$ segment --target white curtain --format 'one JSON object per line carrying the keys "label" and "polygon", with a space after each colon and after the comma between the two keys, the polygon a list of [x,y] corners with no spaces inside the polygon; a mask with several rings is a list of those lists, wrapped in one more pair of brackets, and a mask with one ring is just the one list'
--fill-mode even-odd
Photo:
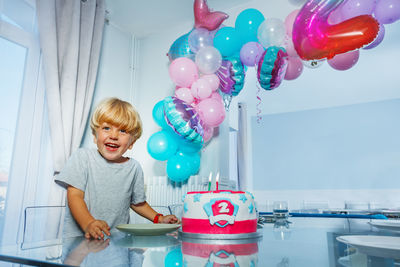
{"label": "white curtain", "polygon": [[55,173],[59,172],[68,158],[80,145],[86,126],[94,91],[100,54],[105,16],[105,9],[104,0],[36,0],[37,8],[38,25],[44,66],[45,80],[51,136],[54,169]]}

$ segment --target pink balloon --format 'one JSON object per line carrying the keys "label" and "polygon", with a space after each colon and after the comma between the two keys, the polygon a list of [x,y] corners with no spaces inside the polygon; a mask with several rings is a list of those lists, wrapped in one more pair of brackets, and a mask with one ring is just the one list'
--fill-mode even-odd
{"label": "pink balloon", "polygon": [[289,57],[288,64],[285,75],[284,79],[287,80],[293,80],[299,77],[301,74],[303,70],[303,62],[301,61],[299,57]]}
{"label": "pink balloon", "polygon": [[328,64],[333,68],[337,70],[341,70],[341,71],[350,69],[352,67],[358,62],[359,56],[359,50],[356,50],[349,52],[335,55],[333,58],[328,60]]}
{"label": "pink balloon", "polygon": [[377,46],[383,41],[385,34],[385,29],[384,24],[380,24],[379,33],[378,31],[378,36],[376,37],[374,41],[367,46],[362,49],[371,49]]}
{"label": "pink balloon", "polygon": [[210,97],[211,98],[216,99],[218,101],[223,102],[222,96],[217,92],[213,92]]}
{"label": "pink balloon", "polygon": [[204,142],[208,142],[213,136],[214,128],[212,127],[205,126],[203,127],[204,133],[203,137],[204,141]]}
{"label": "pink balloon", "polygon": [[190,87],[194,81],[198,79],[198,70],[196,64],[190,59],[185,57],[181,57],[172,61],[170,65],[169,66],[169,73],[170,77],[175,84],[181,87]]}
{"label": "pink balloon", "polygon": [[194,97],[198,99],[204,99],[209,98],[212,92],[211,87],[209,83],[206,79],[200,78],[192,84],[191,88],[191,92]]}
{"label": "pink balloon", "polygon": [[211,127],[215,127],[222,123],[225,117],[225,110],[223,102],[217,100],[212,98],[208,98],[201,101],[197,106],[197,110],[201,120],[206,126]]}
{"label": "pink balloon", "polygon": [[218,89],[220,82],[220,81],[217,75],[215,74],[209,74],[201,76],[201,78],[208,81],[210,85],[212,91],[216,91]]}
{"label": "pink balloon", "polygon": [[176,97],[189,104],[190,104],[194,101],[194,97],[192,96],[191,91],[190,89],[185,87],[180,87],[182,88],[178,88],[175,92]]}
{"label": "pink balloon", "polygon": [[297,10],[294,10],[290,13],[289,14],[285,19],[284,24],[285,22],[286,33],[290,38],[292,37],[293,25],[296,17],[300,10],[299,9],[295,9]]}
{"label": "pink balloon", "polygon": [[290,57],[298,57],[297,51],[295,50],[294,45],[292,39],[288,39],[285,45],[285,49],[287,53]]}

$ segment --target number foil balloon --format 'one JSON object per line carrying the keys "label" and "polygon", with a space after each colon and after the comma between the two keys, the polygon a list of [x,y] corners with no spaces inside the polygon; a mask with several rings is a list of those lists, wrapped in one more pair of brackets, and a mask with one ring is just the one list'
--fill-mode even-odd
{"label": "number foil balloon", "polygon": [[181,136],[187,140],[196,144],[201,144],[204,142],[203,137],[204,134],[200,119],[198,114],[192,106],[179,99],[175,97],[168,97],[164,99],[164,111],[166,120],[168,124],[177,134]]}
{"label": "number foil balloon", "polygon": [[221,67],[218,70],[216,74],[220,80],[220,84],[219,87],[221,91],[225,94],[232,96],[237,96],[243,88],[244,84],[245,76],[245,72],[244,67],[242,63],[238,57],[232,57],[222,61]]}
{"label": "number foil balloon", "polygon": [[284,78],[288,63],[288,55],[283,47],[269,46],[264,52],[258,64],[257,77],[261,87],[266,90],[271,90],[278,87],[281,83]]}
{"label": "number foil balloon", "polygon": [[227,14],[219,11],[215,11],[213,12],[209,10],[206,0],[195,0],[194,3],[194,12],[195,24],[195,28],[205,28],[211,31],[216,29],[221,25],[224,20],[228,18]]}
{"label": "number foil balloon", "polygon": [[328,58],[333,58],[336,54],[340,54],[360,48],[372,42],[378,34],[379,28],[379,23],[371,15],[362,15],[349,19],[337,24],[332,25],[327,22],[330,14],[341,4],[346,0],[309,0],[302,8],[295,19],[292,36],[295,49],[300,57],[304,60],[308,60]]}
{"label": "number foil balloon", "polygon": [[195,54],[191,51],[188,40],[189,35],[191,32],[188,33],[181,36],[177,39],[174,42],[171,46],[167,55],[170,61],[171,62],[177,58],[182,57],[187,57],[191,59],[194,59]]}

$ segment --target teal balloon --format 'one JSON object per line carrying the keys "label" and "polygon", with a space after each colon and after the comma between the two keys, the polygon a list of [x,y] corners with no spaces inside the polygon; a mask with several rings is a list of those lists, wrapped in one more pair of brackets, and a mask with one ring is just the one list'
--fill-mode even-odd
{"label": "teal balloon", "polygon": [[236,19],[235,24],[235,28],[240,36],[240,40],[241,39],[243,44],[249,42],[258,42],[257,33],[258,28],[260,25],[265,19],[264,15],[258,10],[256,9],[251,8],[245,10],[240,13]]}
{"label": "teal balloon", "polygon": [[177,39],[174,42],[171,46],[168,53],[168,57],[170,61],[171,62],[177,58],[182,57],[187,57],[193,60],[195,55],[191,50],[189,46],[188,37],[191,32],[188,33],[181,36]]}
{"label": "teal balloon", "polygon": [[162,161],[168,160],[170,158],[176,153],[178,146],[171,134],[164,130],[163,130],[153,134],[149,139],[147,145],[147,149],[149,153],[154,159]]}
{"label": "teal balloon", "polygon": [[166,256],[164,262],[164,266],[167,267],[182,267],[183,265],[183,257],[180,247],[169,252]]}
{"label": "teal balloon", "polygon": [[186,157],[181,154],[175,154],[175,155],[168,159],[166,166],[166,171],[167,175],[172,181],[177,182],[182,182],[188,179],[192,173],[191,163],[187,160],[187,157]]}
{"label": "teal balloon", "polygon": [[202,143],[196,143],[189,141],[175,133],[174,138],[178,146],[178,150],[179,150],[186,153],[194,153],[199,151],[202,149],[203,145]]}
{"label": "teal balloon", "polygon": [[157,124],[158,125],[164,129],[168,128],[169,127],[165,119],[164,110],[164,100],[160,100],[162,101],[157,102],[152,111],[152,115],[154,120]]}
{"label": "teal balloon", "polygon": [[240,52],[240,49],[242,45],[242,42],[239,35],[235,29],[236,28],[230,27],[223,27],[216,32],[214,39],[214,47],[218,49],[223,57],[229,57],[235,54]]}
{"label": "teal balloon", "polygon": [[191,175],[194,175],[198,173],[200,168],[200,154],[198,153],[189,153],[183,152],[178,150],[177,154],[184,158],[185,161],[189,162],[190,166]]}

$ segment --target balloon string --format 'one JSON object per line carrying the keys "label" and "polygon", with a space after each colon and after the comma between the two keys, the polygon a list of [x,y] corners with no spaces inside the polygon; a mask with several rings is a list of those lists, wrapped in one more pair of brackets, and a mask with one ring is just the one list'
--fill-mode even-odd
{"label": "balloon string", "polygon": [[[257,100],[256,109],[257,123],[259,124],[262,119],[261,113],[262,113],[261,107],[262,101],[261,97],[260,96],[261,91],[261,87],[259,83],[258,78],[256,82],[257,89],[256,96]],[[256,63],[255,68],[256,73],[258,73],[258,67]]]}

